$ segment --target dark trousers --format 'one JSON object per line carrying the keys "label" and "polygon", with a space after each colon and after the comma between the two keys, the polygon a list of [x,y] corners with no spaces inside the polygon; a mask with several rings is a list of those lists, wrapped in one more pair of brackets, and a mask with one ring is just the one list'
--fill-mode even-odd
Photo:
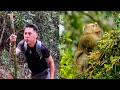
{"label": "dark trousers", "polygon": [[48,69],[50,68],[46,69],[42,72],[37,74],[33,74],[32,72],[31,77],[33,79],[50,79],[50,69]]}

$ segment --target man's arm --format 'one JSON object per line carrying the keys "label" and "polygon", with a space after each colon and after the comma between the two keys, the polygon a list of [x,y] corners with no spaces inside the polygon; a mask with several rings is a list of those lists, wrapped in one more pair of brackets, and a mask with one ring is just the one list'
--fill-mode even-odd
{"label": "man's arm", "polygon": [[55,69],[54,61],[50,53],[50,52],[47,47],[45,47],[42,43],[41,50],[42,54],[44,58],[45,58],[49,65],[50,69],[50,79],[54,79],[54,75]]}
{"label": "man's arm", "polygon": [[54,61],[51,55],[47,58],[46,58],[48,63],[50,67],[50,79],[54,79],[54,74],[55,68]]}

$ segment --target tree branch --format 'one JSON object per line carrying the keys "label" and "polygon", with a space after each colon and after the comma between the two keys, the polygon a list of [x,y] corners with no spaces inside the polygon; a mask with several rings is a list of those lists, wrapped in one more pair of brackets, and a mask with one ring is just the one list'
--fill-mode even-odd
{"label": "tree branch", "polygon": [[102,20],[101,22],[99,18],[95,19],[94,17],[95,16],[90,13],[87,13],[83,11],[81,13],[87,16],[91,19],[99,24],[102,29],[103,27],[103,30],[109,32],[110,30],[110,28],[102,23]]}

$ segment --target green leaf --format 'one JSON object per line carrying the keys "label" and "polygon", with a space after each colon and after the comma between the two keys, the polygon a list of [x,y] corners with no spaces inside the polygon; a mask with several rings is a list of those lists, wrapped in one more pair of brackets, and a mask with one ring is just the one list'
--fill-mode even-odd
{"label": "green leaf", "polygon": [[108,42],[109,42],[110,38],[106,38],[105,41]]}
{"label": "green leaf", "polygon": [[69,58],[66,62],[66,65],[69,65],[69,60],[70,60]]}
{"label": "green leaf", "polygon": [[104,68],[107,68],[111,65],[106,64],[104,64]]}
{"label": "green leaf", "polygon": [[110,60],[112,64],[113,61],[113,56],[110,56]]}
{"label": "green leaf", "polygon": [[103,45],[98,46],[101,48],[99,49],[104,49],[106,47]]}
{"label": "green leaf", "polygon": [[68,38],[66,38],[66,40],[72,42],[72,39]]}
{"label": "green leaf", "polygon": [[70,32],[66,32],[65,35],[67,38],[70,37]]}

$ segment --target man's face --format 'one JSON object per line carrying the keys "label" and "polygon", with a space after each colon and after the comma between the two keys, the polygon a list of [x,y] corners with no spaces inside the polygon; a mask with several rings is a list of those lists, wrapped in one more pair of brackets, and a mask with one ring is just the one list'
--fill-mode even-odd
{"label": "man's face", "polygon": [[27,27],[26,29],[25,27],[24,34],[24,40],[29,44],[34,43],[38,35],[33,29],[34,28]]}

